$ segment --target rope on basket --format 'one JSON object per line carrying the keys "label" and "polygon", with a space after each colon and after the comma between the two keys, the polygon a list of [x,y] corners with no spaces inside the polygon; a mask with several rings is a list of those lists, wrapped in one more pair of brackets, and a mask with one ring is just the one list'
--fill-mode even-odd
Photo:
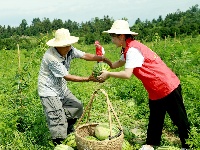
{"label": "rope on basket", "polygon": [[[110,133],[109,139],[111,139],[117,136],[122,135],[120,134],[124,131],[123,130],[122,126],[118,118],[116,113],[113,108],[112,104],[109,99],[108,94],[104,91],[106,90],[100,89],[96,89],[98,90],[95,90],[91,97],[89,102],[85,109],[86,110],[84,110],[82,115],[78,121],[77,126],[76,124],[76,129],[77,129],[85,114],[88,109],[88,115],[86,123],[88,123],[90,115],[90,113],[93,101],[94,101],[94,98],[98,91],[100,91],[105,95],[108,108],[109,121]],[[111,121],[112,123],[111,114],[111,109],[112,111],[112,112],[119,125],[120,129],[120,130],[119,134],[113,137],[112,137],[111,133],[112,135],[112,125]]]}

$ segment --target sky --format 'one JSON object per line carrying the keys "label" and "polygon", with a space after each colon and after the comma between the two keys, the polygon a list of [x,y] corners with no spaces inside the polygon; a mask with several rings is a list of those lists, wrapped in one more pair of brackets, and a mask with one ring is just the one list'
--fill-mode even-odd
{"label": "sky", "polygon": [[45,18],[49,18],[51,22],[55,19],[61,19],[63,22],[69,19],[78,23],[89,21],[97,16],[99,19],[103,19],[105,15],[115,20],[125,18],[127,18],[131,27],[135,22],[135,20],[139,18],[143,21],[147,20],[150,21],[153,19],[157,19],[161,15],[164,20],[167,14],[171,13],[175,13],[178,9],[183,12],[198,4],[200,9],[200,0],[1,0],[0,11],[0,26],[8,26],[15,27],[20,25],[23,19],[27,20],[28,25],[31,25],[33,18],[40,18],[41,22]]}

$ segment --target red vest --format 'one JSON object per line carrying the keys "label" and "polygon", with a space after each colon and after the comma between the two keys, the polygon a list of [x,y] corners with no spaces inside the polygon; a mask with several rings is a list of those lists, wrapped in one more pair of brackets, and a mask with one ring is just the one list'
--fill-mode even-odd
{"label": "red vest", "polygon": [[96,55],[101,56],[103,55],[102,51],[102,47],[101,46],[97,46],[96,49]]}
{"label": "red vest", "polygon": [[180,83],[180,81],[176,75],[170,70],[157,54],[150,49],[146,46],[139,42],[135,40],[127,39],[126,42],[126,47],[124,51],[124,57],[126,60],[126,54],[129,48],[133,47],[139,50],[142,54],[144,58],[144,62],[142,66],[143,67],[140,67],[134,68],[133,73],[137,78],[141,80],[143,84],[149,95],[149,99],[153,100],[157,100],[162,98],[166,96],[172,92],[175,88],[177,88]]}

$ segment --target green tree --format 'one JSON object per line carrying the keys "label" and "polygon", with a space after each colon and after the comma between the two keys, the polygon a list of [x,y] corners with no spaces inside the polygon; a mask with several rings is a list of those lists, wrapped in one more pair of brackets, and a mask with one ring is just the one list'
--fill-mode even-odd
{"label": "green tree", "polygon": [[24,18],[19,26],[19,35],[26,35],[26,31],[28,24],[26,20]]}
{"label": "green tree", "polygon": [[41,26],[44,27],[42,29],[42,33],[48,33],[52,31],[52,26],[51,22],[49,18],[43,18],[45,19],[41,22]]}
{"label": "green tree", "polygon": [[40,19],[38,18],[34,18],[32,21],[32,23],[30,27],[31,33],[31,35],[35,36],[40,34],[38,33],[41,33],[41,26],[42,24]]}
{"label": "green tree", "polygon": [[54,19],[52,23],[52,29],[55,30],[60,29],[58,28],[63,28],[63,21],[60,19]]}

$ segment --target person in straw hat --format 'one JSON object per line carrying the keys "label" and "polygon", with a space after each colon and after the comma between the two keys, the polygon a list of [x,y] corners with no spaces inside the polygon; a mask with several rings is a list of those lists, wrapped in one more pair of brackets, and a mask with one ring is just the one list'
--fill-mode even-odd
{"label": "person in straw hat", "polygon": [[125,70],[117,72],[102,71],[102,74],[97,78],[104,82],[107,78],[112,77],[125,79],[129,79],[133,73],[139,80],[140,80],[148,93],[149,99],[149,105],[150,111],[149,122],[148,126],[147,133],[146,145],[142,146],[141,150],[154,150],[153,146],[160,145],[161,138],[164,120],[166,112],[168,113],[170,117],[173,122],[178,128],[180,140],[181,140],[183,149],[186,149],[190,147],[186,144],[186,140],[188,137],[190,126],[188,120],[187,114],[185,109],[181,92],[181,88],[180,81],[176,75],[176,74],[171,71],[156,53],[142,43],[139,42],[134,38],[139,34],[134,32],[130,31],[129,25],[127,21],[123,20],[116,20],[113,24],[110,30],[103,32],[108,33],[112,36],[112,41],[117,47],[121,47],[121,58],[117,61],[112,64],[111,68],[115,69],[120,67],[125,66]]}
{"label": "person in straw hat", "polygon": [[83,77],[75,75],[70,74],[69,71],[70,67],[70,63],[72,59],[77,58],[83,59],[89,61],[102,61],[111,66],[111,61],[101,56],[97,56],[93,54],[86,53],[73,47],[72,44],[76,43],[79,38],[71,35],[68,29],[60,28],[55,33],[55,38],[51,39],[46,43],[49,47],[45,53],[42,60],[38,78],[38,92],[43,106],[47,121],[48,125],[52,138],[54,144],[60,144],[62,140],[66,138],[69,133],[73,132],[73,127],[78,117],[79,119],[83,112],[83,106],[80,100],[77,99],[68,88],[66,85],[67,81],[80,82],[86,82],[91,81],[95,82],[99,81],[91,75],[88,77]]}
{"label": "person in straw hat", "polygon": [[[102,45],[101,46],[99,41],[95,41],[94,46],[95,44],[96,50],[96,55],[99,56],[104,56],[105,55],[105,51]],[[97,63],[98,63],[103,61],[97,61]]]}

